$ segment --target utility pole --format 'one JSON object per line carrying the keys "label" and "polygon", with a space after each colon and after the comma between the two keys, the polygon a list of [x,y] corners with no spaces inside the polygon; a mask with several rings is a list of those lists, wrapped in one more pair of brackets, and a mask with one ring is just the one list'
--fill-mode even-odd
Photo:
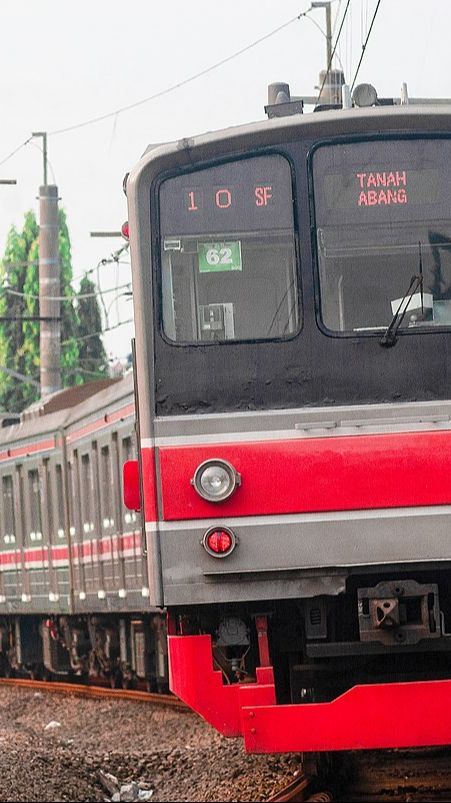
{"label": "utility pole", "polygon": [[61,303],[58,299],[61,292],[60,283],[59,236],[58,200],[58,187],[47,183],[47,132],[33,132],[32,137],[43,137],[43,184],[39,189],[39,295],[40,339],[40,381],[42,398],[61,389],[61,326],[60,311]]}
{"label": "utility pole", "polygon": [[332,33],[331,10],[331,0],[315,0],[311,5],[312,8],[324,8],[326,12],[326,69],[320,72],[318,89],[320,90],[317,101],[321,104],[341,105],[342,97],[342,86],[344,83],[344,75],[341,69],[332,69]]}
{"label": "utility pole", "polygon": [[332,50],[332,34],[331,11],[331,4],[330,0],[318,0],[311,3],[311,8],[325,8],[326,12],[326,47],[327,51],[326,70],[329,71],[331,66]]}

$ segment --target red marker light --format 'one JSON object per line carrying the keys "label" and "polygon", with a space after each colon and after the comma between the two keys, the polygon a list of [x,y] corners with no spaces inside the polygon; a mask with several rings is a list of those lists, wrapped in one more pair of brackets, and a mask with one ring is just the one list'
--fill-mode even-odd
{"label": "red marker light", "polygon": [[121,235],[122,235],[124,239],[129,240],[129,225],[128,221],[126,221],[122,224],[121,229]]}
{"label": "red marker light", "polygon": [[203,540],[203,544],[207,552],[213,556],[218,557],[224,557],[232,552],[236,544],[236,538],[232,531],[227,528],[210,528],[205,534]]}

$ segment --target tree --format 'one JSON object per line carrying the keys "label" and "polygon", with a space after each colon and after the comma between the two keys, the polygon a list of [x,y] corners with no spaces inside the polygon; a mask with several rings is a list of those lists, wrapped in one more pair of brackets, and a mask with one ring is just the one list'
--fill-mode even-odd
{"label": "tree", "polygon": [[108,361],[100,334],[102,327],[101,315],[96,295],[96,288],[93,282],[86,276],[81,281],[78,296],[78,346],[80,370],[87,380],[108,376]]}
{"label": "tree", "polygon": [[[23,316],[39,316],[38,226],[34,211],[28,211],[25,216],[23,231],[19,233],[14,226],[9,230],[4,259],[0,267],[0,315],[19,319]],[[72,279],[71,249],[65,211],[59,210],[59,249],[61,269],[61,296],[67,297],[67,301],[61,301],[61,361],[63,386],[82,383],[85,379],[78,369],[78,318],[74,303],[76,295],[71,285]],[[0,323],[0,365],[39,380],[40,353],[39,344],[39,321],[28,321],[12,320]],[[40,396],[36,386],[21,382],[0,370],[0,405],[12,412],[19,412]]]}
{"label": "tree", "polygon": [[[34,212],[26,213],[22,232],[18,232],[13,225],[9,231],[4,258],[0,267],[0,316],[6,316],[12,319],[7,321],[0,321],[0,364],[18,372],[38,378],[36,370],[30,372],[30,359],[25,357],[25,324],[18,320],[24,315],[24,303],[22,294],[25,290],[25,284],[28,270],[34,257],[33,245],[37,240],[39,232]],[[36,388],[28,384],[20,383],[10,375],[0,371],[0,404],[9,411],[19,411],[36,397]]]}

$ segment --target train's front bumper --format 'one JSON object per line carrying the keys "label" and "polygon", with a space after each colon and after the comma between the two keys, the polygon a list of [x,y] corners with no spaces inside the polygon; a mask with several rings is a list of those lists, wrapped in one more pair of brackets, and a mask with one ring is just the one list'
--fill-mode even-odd
{"label": "train's front bumper", "polygon": [[226,685],[223,681],[222,673],[213,669],[211,636],[206,635],[194,636],[169,636],[170,686],[172,691],[225,736],[242,736],[246,752],[295,752],[385,748],[401,748],[451,744],[451,680],[374,684],[355,686],[331,702],[285,705],[277,705],[272,667],[257,668],[257,680],[253,683]]}

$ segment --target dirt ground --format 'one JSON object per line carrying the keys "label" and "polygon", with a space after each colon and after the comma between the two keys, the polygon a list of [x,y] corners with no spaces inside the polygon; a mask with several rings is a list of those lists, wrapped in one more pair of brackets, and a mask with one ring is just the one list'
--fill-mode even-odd
{"label": "dirt ground", "polygon": [[299,756],[246,756],[240,740],[226,740],[196,715],[146,703],[71,697],[7,687],[0,689],[0,801],[104,801],[112,799],[99,780],[99,771],[112,773],[122,785],[134,781],[146,782],[153,791],[152,801],[263,801],[292,778],[299,765]]}

